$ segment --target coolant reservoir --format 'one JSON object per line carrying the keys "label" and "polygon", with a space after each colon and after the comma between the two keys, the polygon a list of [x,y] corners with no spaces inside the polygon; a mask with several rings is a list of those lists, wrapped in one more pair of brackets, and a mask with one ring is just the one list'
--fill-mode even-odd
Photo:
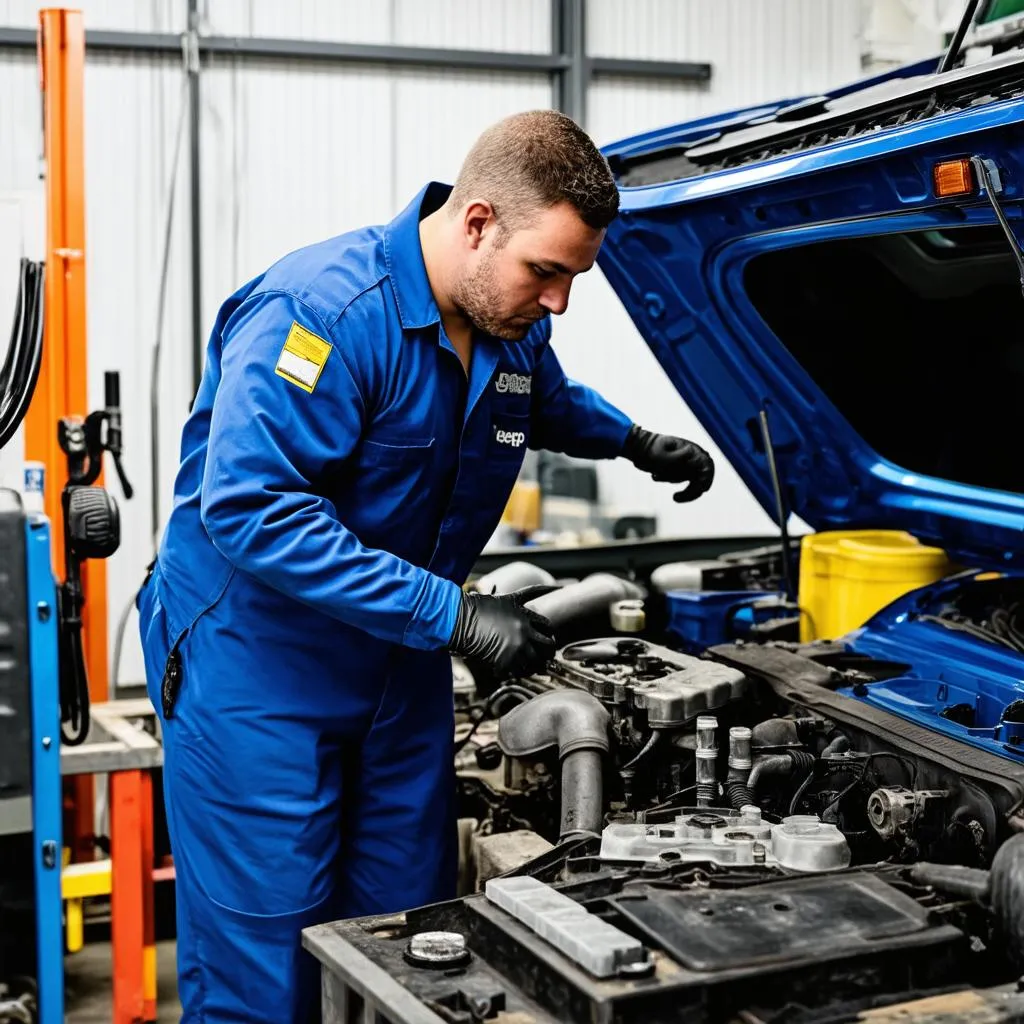
{"label": "coolant reservoir", "polygon": [[863,625],[870,617],[903,594],[945,577],[953,568],[942,549],[922,545],[913,535],[900,531],[845,531],[811,534],[802,538],[799,586],[799,602],[801,610],[800,634],[802,643],[817,639],[835,639]]}

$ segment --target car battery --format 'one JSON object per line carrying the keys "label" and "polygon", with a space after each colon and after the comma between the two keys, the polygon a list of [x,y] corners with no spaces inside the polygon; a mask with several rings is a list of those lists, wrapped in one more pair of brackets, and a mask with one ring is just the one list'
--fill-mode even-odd
{"label": "car battery", "polygon": [[667,629],[672,638],[689,651],[698,652],[710,646],[752,636],[761,627],[781,619],[791,622],[790,609],[782,592],[747,591],[672,591],[665,595],[668,616]]}

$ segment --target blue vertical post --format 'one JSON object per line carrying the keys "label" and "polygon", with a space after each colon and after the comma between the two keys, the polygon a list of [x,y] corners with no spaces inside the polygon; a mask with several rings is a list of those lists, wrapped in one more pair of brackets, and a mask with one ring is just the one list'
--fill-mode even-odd
{"label": "blue vertical post", "polygon": [[39,513],[27,516],[26,558],[29,635],[29,656],[32,708],[32,799],[38,983],[40,1024],[62,1024],[64,1017],[62,893],[61,887],[62,865],[59,679],[56,589],[51,568],[50,528],[48,519]]}

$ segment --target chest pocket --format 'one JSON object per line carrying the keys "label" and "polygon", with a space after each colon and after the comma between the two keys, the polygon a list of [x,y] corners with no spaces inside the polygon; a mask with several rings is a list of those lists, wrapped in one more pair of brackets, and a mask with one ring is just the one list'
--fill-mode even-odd
{"label": "chest pocket", "polygon": [[434,465],[437,452],[434,438],[398,439],[386,438],[363,439],[347,469],[338,480],[333,497],[341,520],[370,546],[382,546],[407,558],[417,547],[417,531],[436,485]]}
{"label": "chest pocket", "polygon": [[530,432],[530,416],[526,413],[521,414],[502,412],[494,412],[491,417],[490,434],[488,445],[488,479],[493,485],[507,487],[506,492],[494,496],[505,500],[518,475],[528,448]]}

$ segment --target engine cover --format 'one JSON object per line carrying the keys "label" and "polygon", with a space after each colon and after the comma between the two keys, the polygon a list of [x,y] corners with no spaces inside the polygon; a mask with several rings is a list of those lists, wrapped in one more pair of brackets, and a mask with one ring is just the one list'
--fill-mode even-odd
{"label": "engine cover", "polygon": [[600,859],[605,862],[662,863],[710,862],[720,865],[752,866],[761,864],[801,872],[831,871],[847,867],[851,860],[851,852],[845,837],[834,824],[823,823],[815,816],[793,814],[774,826],[764,821],[759,808],[750,806],[738,811],[722,808],[700,808],[684,810],[673,823],[661,824],[611,823],[602,832]]}
{"label": "engine cover", "polygon": [[638,710],[646,713],[648,724],[654,728],[672,728],[682,726],[699,715],[719,708],[742,697],[747,691],[747,679],[743,672],[735,668],[684,654],[638,639],[607,638],[582,641],[563,648],[556,655],[554,673],[568,683],[587,690],[603,702],[627,711]]}

